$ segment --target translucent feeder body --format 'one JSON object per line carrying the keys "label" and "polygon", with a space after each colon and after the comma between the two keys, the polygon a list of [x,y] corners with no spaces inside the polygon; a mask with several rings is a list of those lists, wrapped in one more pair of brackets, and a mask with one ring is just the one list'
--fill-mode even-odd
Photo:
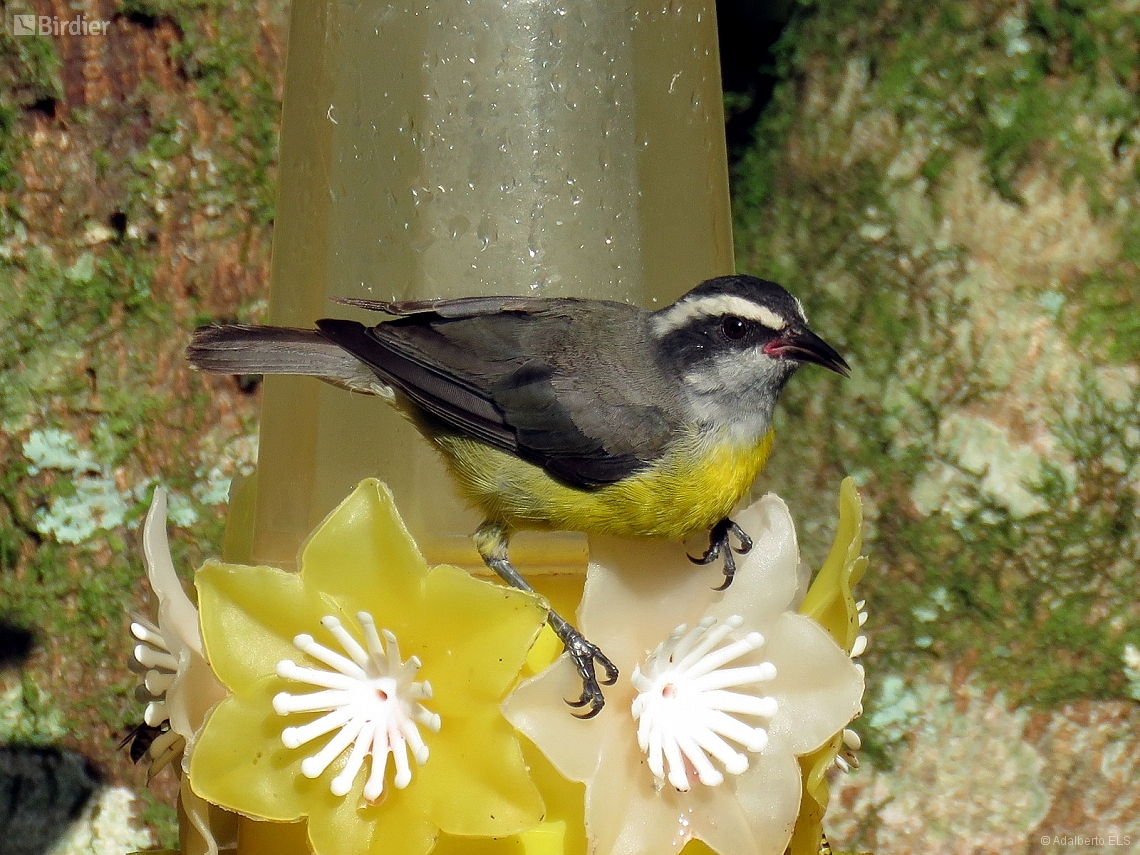
{"label": "translucent feeder body", "polygon": [[[385,318],[331,304],[333,296],[399,300],[498,294],[593,297],[654,307],[668,304],[703,279],[734,271],[714,2],[573,3],[557,1],[480,0],[397,4],[295,0],[291,13],[269,322],[305,328],[324,315],[351,316],[373,324]],[[292,567],[301,539],[365,477],[377,476],[389,484],[413,535],[430,561],[482,566],[469,538],[481,518],[459,498],[435,452],[397,412],[381,400],[344,392],[311,379],[272,377],[265,383],[253,559]],[[585,542],[580,535],[544,534],[516,538],[511,558],[527,573],[585,567]]]}

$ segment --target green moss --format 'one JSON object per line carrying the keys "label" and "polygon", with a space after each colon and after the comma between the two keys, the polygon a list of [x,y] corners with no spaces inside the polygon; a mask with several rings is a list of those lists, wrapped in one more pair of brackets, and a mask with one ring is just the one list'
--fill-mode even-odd
{"label": "green moss", "polygon": [[179,846],[179,829],[177,811],[175,806],[159,799],[150,789],[144,789],[139,795],[142,805],[140,819],[156,832],[158,848],[178,850]]}
{"label": "green moss", "polygon": [[[169,392],[153,385],[148,361],[176,332],[168,307],[152,299],[153,258],[131,245],[103,244],[64,264],[47,251],[31,246],[20,257],[0,264],[11,298],[0,303],[0,411],[4,412],[7,454],[0,491],[0,561],[7,572],[0,572],[0,595],[5,618],[59,640],[86,662],[125,662],[130,645],[125,635],[125,615],[137,601],[144,572],[137,543],[137,527],[149,501],[149,485],[137,461],[141,453],[154,453],[149,434],[158,426],[171,426]],[[138,713],[132,690],[134,679],[123,667],[121,678],[92,691],[82,704],[97,715],[74,725],[86,729],[98,719],[114,732]],[[189,571],[221,543],[222,524],[213,508],[200,507],[194,542],[175,541],[176,560]],[[187,496],[197,481],[192,458],[179,454],[177,445],[193,443],[196,425],[191,423],[166,451],[177,466],[162,476],[177,491]],[[21,442],[60,435],[61,421],[45,432],[41,418],[65,400],[75,427],[65,433],[69,442],[36,446],[30,457],[19,452]]]}
{"label": "green moss", "polygon": [[86,381],[73,367],[90,345],[113,332],[105,327],[114,309],[155,314],[156,307],[150,299],[150,270],[153,264],[111,248],[99,257],[89,252],[81,254],[72,264],[61,264],[49,251],[30,245],[18,259],[0,260],[0,285],[9,296],[0,306],[0,374],[5,380],[0,386],[0,410],[9,429],[40,409],[46,395],[79,393]]}
{"label": "green moss", "polygon": [[[16,37],[11,35],[7,20],[0,34],[0,193],[14,190],[21,181],[16,168],[17,160],[25,142],[18,130],[18,121],[22,110],[38,105],[47,105],[62,98],[61,63],[53,40],[47,36],[33,35]],[[7,236],[8,224],[0,216],[0,239]]]}
{"label": "green moss", "polygon": [[46,692],[35,683],[31,675],[25,673],[19,676],[0,675],[0,744],[16,743],[30,745],[46,745],[56,742],[68,733],[67,723],[57,706]]}
{"label": "green moss", "polygon": [[1098,271],[1078,284],[1080,301],[1072,319],[1072,337],[1075,345],[1104,355],[1118,364],[1140,363],[1140,314],[1136,310],[1136,268],[1134,263],[1123,269]]}
{"label": "green moss", "polygon": [[[822,3],[804,7],[780,45],[784,77],[735,176],[737,260],[743,270],[778,279],[803,298],[814,328],[846,355],[855,370],[848,382],[806,369],[784,391],[777,417],[777,446],[762,486],[785,494],[804,518],[803,541],[809,562],[827,537],[812,520],[828,518],[819,496],[831,494],[843,474],[856,474],[868,504],[871,556],[890,572],[869,580],[873,638],[869,667],[909,668],[916,657],[967,658],[1018,701],[1048,705],[1080,697],[1120,697],[1127,691],[1117,663],[1122,644],[1140,631],[1132,606],[1140,597],[1140,529],[1134,482],[1140,473],[1139,393],[1123,393],[1140,362],[1140,329],[1131,318],[1140,245],[1135,178],[1117,163],[1135,155],[1131,129],[1140,125],[1140,21],[1110,4],[1036,3],[1021,18],[1012,7],[958,2],[931,8],[882,1],[849,10]],[[1033,249],[1020,256],[989,234],[1037,213],[1021,195],[1027,179],[1040,176],[1073,193],[1040,228],[1061,228],[1084,197],[1096,235],[1060,235],[1042,251],[1073,252],[1072,269],[1040,267]],[[988,425],[1027,464],[1001,476],[997,451],[979,463],[963,457],[963,424]],[[980,159],[983,177],[1008,205],[1002,210],[965,182],[963,153]],[[923,508],[915,485],[945,476],[954,486],[948,497]],[[1029,328],[1044,350],[1008,350],[1012,337]],[[1119,257],[1114,259],[1103,235],[1119,235]],[[1102,262],[1080,262],[1084,240]],[[981,229],[963,221],[982,215],[996,218]],[[980,247],[955,243],[952,234],[968,235]],[[963,211],[963,197],[989,207]]]}
{"label": "green moss", "polygon": [[[941,4],[937,9],[887,0],[855,4],[806,4],[788,27],[778,48],[782,72],[789,77],[825,60],[835,69],[865,45],[876,45],[870,59],[876,103],[893,112],[900,124],[921,126],[931,137],[923,173],[935,180],[948,163],[947,150],[962,143],[984,150],[992,184],[1006,199],[1017,200],[1016,181],[1029,163],[1052,162],[1068,175],[1084,177],[1095,188],[1102,158],[1088,154],[1085,136],[1071,133],[1077,117],[1087,112],[1090,100],[1098,104],[1097,112],[1120,128],[1121,144],[1129,142],[1140,113],[1131,82],[1140,41],[1140,17],[1108,4],[1038,0],[1024,18],[1008,7],[963,3]],[[762,141],[781,134],[780,126],[790,115],[785,98],[795,99],[795,91],[784,87],[760,124],[760,143],[738,177],[739,196],[746,202],[762,202],[764,177],[757,175],[757,159],[770,158],[771,151]]]}
{"label": "green moss", "polygon": [[235,207],[248,211],[251,223],[264,226],[272,221],[274,208],[273,170],[276,160],[280,104],[272,81],[254,49],[259,40],[259,8],[253,5],[224,3],[219,0],[203,0],[199,2],[150,4],[156,13],[174,19],[183,37],[171,47],[171,58],[195,85],[197,99],[227,119],[227,133],[221,145],[213,146],[208,156],[215,159],[216,179],[210,182],[208,203],[221,207]]}
{"label": "green moss", "polygon": [[[212,491],[203,490],[199,445],[215,415],[200,384],[172,393],[169,364],[198,306],[198,292],[214,307],[213,284],[199,281],[219,261],[232,266],[236,250],[259,253],[272,217],[280,68],[272,66],[282,4],[126,0],[115,7],[122,26],[160,29],[176,72],[163,82],[145,79],[123,99],[67,112],[54,39],[0,34],[0,382],[0,611],[6,621],[36,629],[36,652],[19,674],[5,672],[0,690],[18,695],[21,732],[50,743],[66,732],[111,773],[123,760],[113,740],[142,716],[125,662],[132,643],[126,634],[128,614],[145,603],[139,529],[157,479],[171,489],[171,509],[192,531],[170,525],[174,564],[187,575],[221,547],[223,522]],[[77,187],[65,187],[66,215],[58,225],[33,218],[23,207],[23,170],[36,169],[40,158],[84,165],[75,177],[99,184],[88,200]],[[146,814],[169,846],[178,838],[173,812],[150,798]],[[206,263],[186,271],[159,254],[172,251]],[[31,128],[46,131],[46,146],[31,146]],[[29,440],[54,438],[64,443],[28,449]],[[9,705],[0,693],[0,732]],[[172,271],[177,281],[155,281],[159,271]],[[118,133],[127,123],[143,138]],[[56,134],[66,135],[68,146],[53,146]]]}

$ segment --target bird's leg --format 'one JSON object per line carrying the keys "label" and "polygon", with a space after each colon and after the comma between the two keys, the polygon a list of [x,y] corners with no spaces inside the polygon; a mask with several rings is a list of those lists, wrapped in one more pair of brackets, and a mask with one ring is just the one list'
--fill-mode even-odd
{"label": "bird's leg", "polygon": [[[601,711],[605,702],[596,672],[596,666],[600,666],[605,672],[601,685],[613,685],[618,677],[618,670],[596,645],[591,642],[552,608],[547,615],[547,622],[565,646],[583,682],[583,691],[577,700],[567,702],[570,706],[589,709],[576,716],[585,719],[594,717]],[[474,538],[476,546],[486,565],[512,587],[534,593],[533,587],[521,576],[508,559],[507,546],[511,532],[506,526],[498,523],[486,522],[476,531]]]}
{"label": "bird's leg", "polygon": [[[710,532],[710,546],[701,557],[688,556],[693,563],[701,565],[710,564],[723,554],[724,566],[724,582],[714,590],[723,591],[731,585],[736,571],[734,552],[744,555],[753,548],[753,541],[741,527],[730,519],[726,517],[714,525]],[[735,535],[739,542],[739,547],[732,547],[729,535]]]}

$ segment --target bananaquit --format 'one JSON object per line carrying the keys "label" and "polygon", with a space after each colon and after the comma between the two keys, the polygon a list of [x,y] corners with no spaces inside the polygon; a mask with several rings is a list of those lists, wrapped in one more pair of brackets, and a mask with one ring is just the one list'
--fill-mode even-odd
{"label": "bananaquit", "polygon": [[[728,516],[764,467],[772,442],[772,415],[778,393],[802,362],[816,363],[846,376],[850,368],[841,356],[809,328],[800,302],[775,283],[743,275],[709,279],[669,306],[653,312],[616,302],[508,296],[410,302],[343,299],[342,304],[397,316],[371,327],[344,319],[318,319],[316,330],[234,325],[202,327],[195,332],[187,354],[193,367],[215,373],[309,374],[349,390],[378,395],[396,406],[439,451],[463,495],[486,515],[474,538],[484,562],[512,586],[531,589],[508,560],[508,539],[519,529],[551,529],[682,540],[710,528],[710,547],[697,564],[723,558],[725,588],[736,570],[733,555],[751,549],[751,540]],[[612,662],[553,610],[547,619],[574,659],[584,690],[573,705],[594,716],[605,704],[595,667],[602,668],[607,686],[618,678]]]}

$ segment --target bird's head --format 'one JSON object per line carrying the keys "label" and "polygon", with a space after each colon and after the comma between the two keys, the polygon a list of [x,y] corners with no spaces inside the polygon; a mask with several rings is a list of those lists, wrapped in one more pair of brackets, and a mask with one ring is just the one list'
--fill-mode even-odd
{"label": "bird's head", "polygon": [[700,421],[720,422],[753,413],[769,419],[778,392],[799,366],[810,361],[847,377],[850,368],[841,355],[809,328],[801,303],[780,285],[751,276],[735,275],[707,280],[667,307],[650,315],[650,334],[657,347],[659,364],[678,380]]}

